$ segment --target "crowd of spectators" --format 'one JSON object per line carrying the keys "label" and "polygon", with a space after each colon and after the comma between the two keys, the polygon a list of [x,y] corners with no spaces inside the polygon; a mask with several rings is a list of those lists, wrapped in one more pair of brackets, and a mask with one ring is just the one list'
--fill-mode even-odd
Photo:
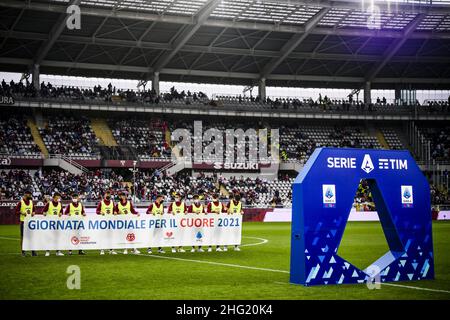
{"label": "crowd of spectators", "polygon": [[250,206],[260,204],[259,197],[260,194],[267,194],[270,192],[270,188],[268,182],[264,180],[258,178],[254,179],[241,177],[237,178],[234,176],[229,178],[219,177],[219,185],[226,189],[229,193],[234,194],[240,194],[243,204]]}
{"label": "crowd of spectators", "polygon": [[305,162],[316,148],[324,146],[335,147],[368,148],[382,148],[376,137],[365,132],[362,127],[354,126],[306,126],[282,125],[280,128],[280,157],[282,161],[297,160],[301,162]]}
{"label": "crowd of spectators", "polygon": [[31,189],[33,190],[33,196],[36,200],[40,197],[40,193],[38,187],[37,189],[33,178],[30,174],[28,170],[0,170],[0,200],[15,200],[20,199],[23,195],[24,191]]}
{"label": "crowd of spectators", "polygon": [[[155,199],[157,194],[162,194],[167,197],[167,200],[174,199],[176,193],[187,199],[191,199],[196,194],[200,195],[201,199],[210,199],[213,193],[219,192],[214,177],[203,173],[196,177],[194,177],[186,173],[178,173],[172,176],[169,176],[164,172],[157,170],[152,171],[139,171],[136,175],[135,179],[136,183],[136,196],[141,201],[151,201]],[[133,191],[133,185],[131,190]]]}
{"label": "crowd of spectators", "polygon": [[30,82],[27,78],[24,85],[23,81],[15,82],[12,80],[8,83],[3,79],[1,83],[0,94],[0,95],[8,97],[14,97],[18,95],[19,95],[26,98],[33,98],[38,96],[38,92],[32,82]]}
{"label": "crowd of spectators", "polygon": [[134,148],[140,158],[169,158],[171,154],[171,150],[170,146],[165,139],[165,132],[168,126],[166,122],[159,119],[141,120],[131,118],[127,119],[115,120],[111,119],[109,122],[113,135],[119,145],[130,146]]}
{"label": "crowd of spectators", "polygon": [[447,126],[438,128],[437,127],[429,128],[425,128],[423,129],[426,139],[430,141],[431,146],[430,147],[431,157],[436,160],[445,161],[450,161],[450,126]]}
{"label": "crowd of spectators", "polygon": [[369,185],[368,181],[364,179],[362,179],[359,184],[356,192],[354,206],[357,211],[374,211],[376,210]]}
{"label": "crowd of spectators", "polygon": [[99,170],[90,171],[81,175],[75,175],[66,171],[53,169],[55,170],[43,171],[39,170],[34,173],[34,178],[39,187],[42,196],[51,195],[55,192],[61,193],[63,199],[70,199],[71,193],[76,192],[82,194],[84,199],[89,200],[97,200],[101,198],[105,190],[111,190],[116,191],[124,189],[123,181],[123,177],[113,171],[107,173],[103,173]]}
{"label": "crowd of spectators", "polygon": [[79,117],[52,116],[48,116],[47,121],[44,127],[39,129],[40,133],[48,151],[51,154],[60,154],[75,158],[79,157],[84,158],[84,157],[95,158],[99,156],[98,151],[95,151],[95,147],[98,143],[98,139],[92,129],[90,121],[88,118],[83,116]]}
{"label": "crowd of spectators", "polygon": [[61,194],[63,200],[69,200],[73,192],[77,192],[81,194],[84,200],[99,200],[105,190],[110,190],[117,191],[126,189],[122,176],[113,171],[105,173],[98,170],[90,171],[81,175],[75,175],[59,169],[45,170],[34,170],[36,171],[22,170],[16,170],[0,171],[0,192],[2,200],[7,200],[20,199],[23,195],[24,191],[31,190],[34,200],[43,200],[50,197],[53,193],[57,192]]}
{"label": "crowd of spectators", "polygon": [[318,99],[308,98],[286,97],[267,97],[261,100],[260,96],[225,96],[226,95],[217,96],[217,100],[223,103],[242,104],[251,104],[260,105],[270,109],[299,110],[303,110],[340,111],[345,111],[370,112],[380,110],[386,111],[393,110],[398,107],[421,107],[421,110],[425,110],[430,113],[439,112],[450,112],[450,95],[448,100],[429,101],[427,100],[421,105],[417,99],[415,103],[409,103],[399,100],[394,102],[388,103],[385,97],[378,98],[372,103],[364,103],[362,100],[354,99],[352,94],[348,95],[346,99],[332,99],[327,96],[323,96],[319,93]]}
{"label": "crowd of spectators", "polygon": [[6,96],[19,96],[25,98],[51,98],[87,101],[94,99],[107,102],[120,102],[157,104],[161,102],[167,102],[180,101],[185,104],[200,104],[214,106],[229,102],[236,104],[250,103],[255,104],[260,104],[273,109],[311,109],[327,111],[369,111],[392,109],[398,106],[414,106],[425,107],[428,112],[450,112],[450,100],[427,100],[421,105],[417,100],[413,104],[400,101],[393,103],[388,103],[385,97],[379,97],[372,103],[367,104],[358,99],[353,99],[353,94],[349,94],[346,99],[332,99],[319,93],[318,99],[308,98],[278,97],[260,99],[260,96],[218,96],[214,99],[210,99],[204,92],[178,91],[174,86],[168,92],[157,94],[155,90],[142,88],[138,90],[124,89],[117,88],[110,83],[105,87],[97,85],[92,88],[82,88],[75,86],[55,86],[48,82],[42,82],[37,90],[30,80],[26,79],[18,82],[12,80],[8,83],[3,80],[0,90],[0,94]]}
{"label": "crowd of spectators", "polygon": [[32,156],[40,156],[41,152],[39,148],[34,141],[29,127],[28,126],[26,117],[20,114],[9,114],[7,118],[0,118],[0,153],[11,155],[11,154],[23,156],[27,155]]}
{"label": "crowd of spectators", "polygon": [[[47,199],[55,192],[61,193],[63,200],[69,200],[73,192],[79,193],[84,201],[96,202],[101,198],[105,190],[111,190],[116,199],[118,191],[126,191],[130,196],[134,194],[136,203],[154,201],[158,194],[162,194],[166,197],[166,201],[172,201],[178,193],[189,202],[195,194],[199,194],[201,200],[210,201],[214,193],[219,193],[222,201],[227,201],[229,195],[240,194],[244,206],[258,206],[277,207],[290,206],[292,199],[291,185],[293,181],[293,177],[281,174],[276,182],[258,178],[231,177],[227,178],[215,174],[200,172],[195,177],[186,172],[170,176],[159,170],[140,170],[134,173],[135,185],[133,185],[133,174],[129,171],[122,172],[109,169],[89,171],[78,176],[59,169],[45,170],[41,169],[32,171],[11,169],[0,171],[0,200],[16,200],[21,198],[25,190],[31,190],[34,200],[40,201]],[[368,182],[362,180],[356,192],[354,206],[357,211],[371,211],[376,210]],[[448,191],[431,185],[431,200],[434,205],[450,204],[450,196]]]}
{"label": "crowd of spectators", "polygon": [[206,104],[210,102],[208,97],[204,92],[179,91],[173,87],[167,92],[158,95],[154,89],[143,89],[137,90],[117,88],[110,83],[105,87],[96,84],[93,88],[83,88],[76,86],[57,86],[53,85],[49,82],[43,82],[39,85],[39,89],[35,88],[34,84],[27,79],[16,82],[12,80],[8,83],[3,79],[1,84],[0,91],[0,96],[12,97],[54,99],[61,99],[77,101],[84,101],[95,100],[107,102],[152,103],[157,104],[161,102],[170,102],[176,100],[181,101],[186,104],[199,103]]}
{"label": "crowd of spectators", "polygon": [[443,188],[439,188],[435,185],[431,185],[430,187],[431,195],[431,203],[435,205],[450,204],[450,194],[448,189]]}

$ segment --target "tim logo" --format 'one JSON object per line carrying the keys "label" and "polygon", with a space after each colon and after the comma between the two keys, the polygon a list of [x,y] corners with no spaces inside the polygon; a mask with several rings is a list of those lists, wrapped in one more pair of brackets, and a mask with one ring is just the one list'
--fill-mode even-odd
{"label": "tim logo", "polygon": [[367,153],[364,157],[361,167],[361,169],[367,173],[370,173],[374,168],[374,166],[371,158]]}
{"label": "tim logo", "polygon": [[174,239],[174,238],[173,234],[174,235],[172,231],[169,231],[165,233],[165,239],[168,240]]}
{"label": "tim logo", "polygon": [[127,241],[132,242],[135,240],[135,234],[133,233],[129,233],[128,235],[127,233],[126,239]]}
{"label": "tim logo", "polygon": [[402,208],[412,208],[413,206],[413,187],[411,186],[403,186],[402,184],[401,189]]}
{"label": "tim logo", "polygon": [[74,245],[78,245],[80,241],[78,238],[79,237],[73,236],[71,239],[71,243]]}
{"label": "tim logo", "polygon": [[324,208],[334,208],[336,205],[336,194],[335,185],[322,185],[323,199],[323,204]]}
{"label": "tim logo", "polygon": [[200,231],[196,233],[196,240],[197,242],[201,242],[203,237],[202,231],[201,233]]}

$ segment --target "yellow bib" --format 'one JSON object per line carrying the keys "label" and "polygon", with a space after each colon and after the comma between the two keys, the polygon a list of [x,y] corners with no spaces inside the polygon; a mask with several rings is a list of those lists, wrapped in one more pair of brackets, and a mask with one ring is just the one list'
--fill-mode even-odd
{"label": "yellow bib", "polygon": [[105,204],[103,200],[102,199],[101,204],[100,212],[102,215],[107,214],[112,214],[114,209],[114,205],[113,201],[110,201],[110,204],[108,205]]}
{"label": "yellow bib", "polygon": [[164,207],[162,203],[161,202],[158,208],[156,203],[153,203],[151,213],[154,215],[158,214],[160,215],[164,213]]}
{"label": "yellow bib", "polygon": [[214,213],[221,213],[222,211],[222,203],[219,202],[219,205],[216,206],[213,201],[212,203],[211,201],[211,211]]}
{"label": "yellow bib", "polygon": [[60,202],[59,202],[57,206],[55,206],[54,207],[53,202],[49,202],[49,206],[48,208],[47,215],[58,215],[61,210],[62,206]]}
{"label": "yellow bib", "polygon": [[203,208],[203,204],[199,204],[201,205],[198,207],[194,204],[192,204],[192,209],[193,213],[198,213],[196,214],[202,213],[204,212]]}
{"label": "yellow bib", "polygon": [[82,211],[82,207],[81,203],[78,203],[78,206],[76,207],[72,204],[74,203],[70,203],[69,206],[69,216],[81,215]]}
{"label": "yellow bib", "polygon": [[182,203],[178,206],[177,207],[176,202],[173,202],[172,205],[172,212],[175,213],[184,213],[185,211],[185,206],[184,202],[180,202]]}
{"label": "yellow bib", "polygon": [[20,221],[24,221],[26,215],[30,215],[33,211],[33,203],[30,199],[28,206],[22,198],[21,202],[20,213]]}
{"label": "yellow bib", "polygon": [[237,205],[235,205],[233,200],[231,200],[229,204],[228,211],[228,213],[236,213],[240,214],[241,212],[242,205],[240,201],[239,201]]}
{"label": "yellow bib", "polygon": [[131,213],[131,205],[129,201],[127,201],[126,205],[122,205],[120,201],[118,204],[119,215],[120,214],[127,214]]}

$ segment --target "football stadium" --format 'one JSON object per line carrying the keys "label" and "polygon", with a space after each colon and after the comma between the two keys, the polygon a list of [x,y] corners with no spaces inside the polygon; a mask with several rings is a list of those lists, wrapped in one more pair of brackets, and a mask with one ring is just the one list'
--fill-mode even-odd
{"label": "football stadium", "polygon": [[450,0],[91,0],[1,0],[0,13],[0,300],[329,300],[450,300],[450,293],[450,35]]}

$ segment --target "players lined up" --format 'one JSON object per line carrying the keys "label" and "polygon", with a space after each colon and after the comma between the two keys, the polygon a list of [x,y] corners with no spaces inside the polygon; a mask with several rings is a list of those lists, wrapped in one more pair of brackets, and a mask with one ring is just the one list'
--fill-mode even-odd
{"label": "players lined up", "polygon": [[[188,206],[184,202],[179,194],[175,194],[175,201],[171,203],[167,209],[167,214],[184,214],[188,213],[201,214],[218,214],[222,213],[235,214],[243,214],[242,205],[239,195],[235,195],[230,201],[228,206],[220,201],[218,194],[213,194],[211,202],[206,206],[200,202],[198,195],[194,195],[192,204]],[[114,203],[110,191],[106,191],[102,199],[97,205],[96,212],[99,215],[113,215],[132,214],[138,216],[140,215],[133,206],[132,202],[128,200],[126,192],[119,192],[119,201]],[[44,216],[51,215],[63,216],[61,215],[78,216],[76,215],[86,216],[85,209],[81,202],[77,193],[72,194],[72,201],[66,206],[64,210],[61,202],[61,194],[55,193],[52,198],[44,207],[41,212]],[[35,216],[35,211],[31,192],[27,191],[21,200],[17,203],[15,211],[20,217],[20,225],[21,247],[22,249],[24,221],[27,215]],[[145,214],[164,215],[163,195],[158,195],[153,203],[150,204]],[[190,252],[204,252],[203,248],[199,245],[196,249],[193,245]],[[181,245],[177,248],[171,247],[172,252],[186,252]],[[228,251],[227,246],[216,246],[216,251]],[[109,254],[118,254],[114,249],[109,249]],[[162,247],[158,247],[158,253],[165,253]],[[62,256],[65,254],[58,250],[55,255]],[[135,248],[132,252],[139,255],[139,250]],[[239,246],[235,245],[233,250],[240,251]],[[148,254],[152,254],[152,249],[148,247]],[[83,250],[79,250],[80,256],[85,254]],[[37,256],[36,252],[32,250],[32,256]],[[209,252],[213,251],[210,245],[207,250]],[[127,254],[129,250],[125,249],[122,253]],[[22,256],[26,256],[26,252],[22,250]],[[101,249],[100,254],[104,255],[105,251]],[[45,255],[49,256],[50,252],[46,251]],[[73,251],[68,251],[70,256]]]}

